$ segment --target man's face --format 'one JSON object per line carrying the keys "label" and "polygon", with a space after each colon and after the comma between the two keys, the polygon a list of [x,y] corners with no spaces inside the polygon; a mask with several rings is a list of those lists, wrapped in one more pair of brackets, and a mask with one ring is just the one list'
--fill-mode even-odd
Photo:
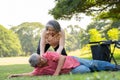
{"label": "man's face", "polygon": [[47,63],[47,59],[43,57],[40,56],[39,59],[39,64],[38,62],[37,67],[42,67],[46,65]]}

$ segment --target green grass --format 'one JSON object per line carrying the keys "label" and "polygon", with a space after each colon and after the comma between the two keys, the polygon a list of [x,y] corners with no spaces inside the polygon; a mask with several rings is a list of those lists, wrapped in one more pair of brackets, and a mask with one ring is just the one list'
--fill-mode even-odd
{"label": "green grass", "polygon": [[17,64],[15,65],[6,65],[0,66],[0,80],[120,80],[119,73],[120,75],[120,71],[114,72],[109,71],[105,72],[107,71],[97,72],[92,73],[80,74],[72,74],[57,76],[43,76],[39,77],[41,76],[33,77],[20,77],[8,79],[7,77],[11,74],[15,74],[19,73],[30,72],[34,69],[27,64]]}
{"label": "green grass", "polygon": [[[0,58],[0,80],[120,80],[119,73],[120,75],[120,71],[114,72],[109,71],[105,72],[107,71],[97,72],[92,73],[80,74],[72,74],[57,76],[45,76],[29,77],[21,77],[8,79],[8,77],[10,74],[14,74],[23,73],[30,72],[34,69],[28,64],[28,57],[12,57],[8,58]],[[117,61],[120,65],[120,60],[118,60]]]}

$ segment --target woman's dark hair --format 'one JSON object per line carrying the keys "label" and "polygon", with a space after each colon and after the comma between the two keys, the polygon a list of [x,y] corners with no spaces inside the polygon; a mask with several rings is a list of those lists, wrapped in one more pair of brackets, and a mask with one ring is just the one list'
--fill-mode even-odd
{"label": "woman's dark hair", "polygon": [[49,23],[46,24],[46,31],[50,25],[51,26],[58,32],[61,31],[61,27],[59,23],[55,20],[51,20],[47,22]]}

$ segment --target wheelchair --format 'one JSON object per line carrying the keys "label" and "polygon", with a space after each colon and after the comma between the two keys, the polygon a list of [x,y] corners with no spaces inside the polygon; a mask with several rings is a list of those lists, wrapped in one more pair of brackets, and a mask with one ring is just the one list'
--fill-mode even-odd
{"label": "wheelchair", "polygon": [[[91,47],[92,57],[92,59],[97,60],[101,60],[111,62],[112,59],[116,65],[118,65],[116,60],[114,56],[114,54],[115,48],[119,48],[120,50],[120,41],[116,41],[108,40],[109,41],[105,41],[93,42],[89,42],[89,44],[93,44],[89,47]],[[111,52],[111,44],[114,44],[114,46]]]}

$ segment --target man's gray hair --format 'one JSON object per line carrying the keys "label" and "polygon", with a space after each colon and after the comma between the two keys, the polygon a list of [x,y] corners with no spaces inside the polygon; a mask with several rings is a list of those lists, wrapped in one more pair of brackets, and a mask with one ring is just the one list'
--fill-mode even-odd
{"label": "man's gray hair", "polygon": [[36,53],[34,53],[30,56],[29,61],[30,65],[33,67],[37,67],[37,65],[39,62],[39,58],[40,56]]}
{"label": "man's gray hair", "polygon": [[61,27],[59,23],[55,20],[51,20],[47,22],[49,23],[46,24],[46,28],[47,30],[49,26],[52,26],[57,32],[61,31]]}

